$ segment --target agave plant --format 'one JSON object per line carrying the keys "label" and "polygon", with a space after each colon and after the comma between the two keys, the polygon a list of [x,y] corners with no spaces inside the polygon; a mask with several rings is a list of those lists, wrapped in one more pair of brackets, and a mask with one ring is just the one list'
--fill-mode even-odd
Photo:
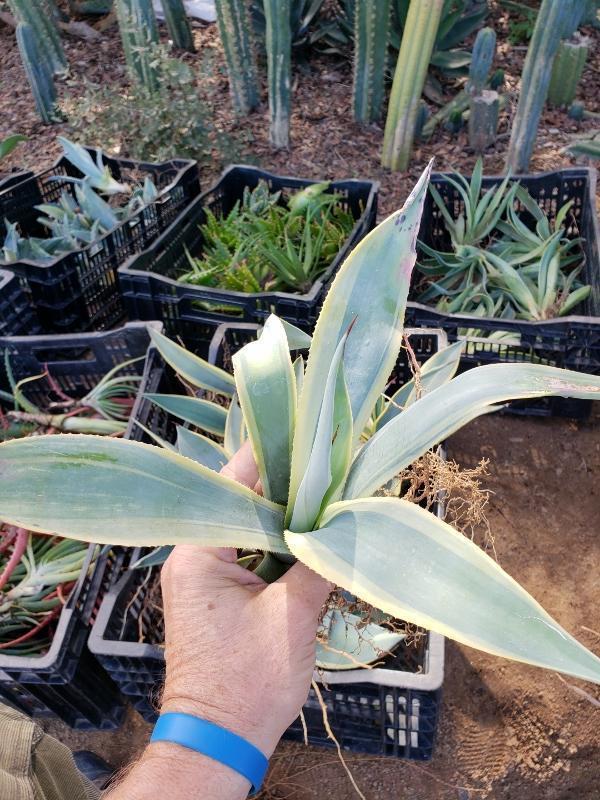
{"label": "agave plant", "polygon": [[[573,201],[566,202],[557,212],[552,222],[525,189],[516,181],[509,187],[509,176],[482,194],[482,159],[477,160],[470,183],[462,175],[448,176],[447,180],[461,196],[465,208],[454,220],[436,187],[431,186],[430,191],[450,236],[452,252],[441,252],[420,241],[419,246],[426,257],[419,262],[418,269],[430,282],[417,296],[418,301],[434,305],[441,311],[507,319],[543,320],[565,315],[589,296],[592,286],[582,284],[578,279],[584,268],[580,238],[566,238],[566,223]],[[525,210],[535,222],[535,229],[530,229],[520,218],[521,209]]]}
{"label": "agave plant", "polygon": [[[412,269],[416,259],[416,241],[429,174],[428,167],[404,205],[361,241],[343,264],[324,303],[310,347],[306,369],[293,368],[285,325],[271,315],[259,339],[246,345],[233,357],[235,388],[262,485],[264,497],[192,459],[151,445],[113,439],[77,436],[32,437],[0,444],[0,517],[11,524],[88,541],[149,546],[191,543],[264,551],[264,571],[276,575],[295,558],[384,613],[436,631],[484,651],[600,682],[600,660],[560,627],[537,602],[473,542],[419,506],[395,497],[372,496],[427,450],[465,424],[509,399],[552,395],[600,399],[600,377],[533,364],[498,364],[472,369],[425,394],[387,422],[362,446],[361,435],[386,384],[401,345],[403,318]],[[200,369],[190,357],[187,373]],[[188,402],[201,406],[203,399],[191,397]]]}
{"label": "agave plant", "polygon": [[[56,176],[50,179],[74,184],[73,194],[64,188],[57,203],[44,203],[34,207],[43,215],[36,220],[50,232],[48,237],[25,237],[20,235],[18,223],[11,223],[5,219],[6,234],[0,253],[0,263],[9,264],[20,260],[53,261],[56,257],[93,243],[144,207],[158,199],[158,190],[149,176],[145,177],[143,185],[133,187],[117,182],[112,176],[108,166],[103,164],[100,150],[97,154],[96,164],[84,148],[62,137],[58,137],[63,147],[65,156],[82,174],[81,178]],[[100,195],[109,197],[125,193],[128,197],[127,202],[120,206],[112,205]]]}

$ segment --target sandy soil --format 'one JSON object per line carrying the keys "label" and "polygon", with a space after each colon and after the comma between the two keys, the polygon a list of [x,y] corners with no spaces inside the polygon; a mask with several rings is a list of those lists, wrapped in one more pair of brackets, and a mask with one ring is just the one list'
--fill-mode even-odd
{"label": "sandy soil", "polygon": [[[489,798],[540,800],[598,800],[600,796],[600,692],[595,688],[551,673],[496,659],[448,642],[444,704],[433,762],[426,765],[383,759],[348,756],[358,783],[368,799],[438,800]],[[479,419],[449,441],[449,455],[465,466],[474,466],[482,456],[490,458],[490,517],[500,563],[584,643],[600,654],[600,543],[599,532],[600,417],[587,423],[499,417]],[[417,148],[409,173],[392,175],[377,164],[383,131],[377,124],[363,130],[350,121],[350,68],[343,62],[315,56],[295,76],[291,152],[272,153],[268,147],[266,107],[238,122],[231,117],[219,43],[212,28],[197,28],[194,32],[199,49],[212,48],[219,66],[205,91],[219,128],[241,137],[241,150],[270,170],[317,177],[369,177],[382,181],[380,211],[395,208],[426,161],[435,154],[439,168],[456,167],[467,171],[475,160],[466,149],[466,136],[439,132],[429,144]],[[18,129],[32,139],[13,154],[7,166],[46,167],[60,151],[54,136],[67,126],[46,127],[37,122],[11,30],[0,23],[0,137]],[[275,754],[264,797],[279,800],[348,800],[356,796],[333,752],[283,743]],[[71,746],[96,750],[118,767],[126,763],[142,749],[149,729],[133,711],[119,732],[79,735],[54,722],[46,726]],[[125,77],[117,33],[112,29],[98,46],[67,38],[72,87],[80,87],[82,76],[120,83]],[[594,126],[572,122],[562,111],[547,111],[542,120],[531,171],[549,169],[573,163],[559,152],[572,134]],[[525,51],[501,44],[496,66],[506,67],[511,103],[503,116],[499,145],[485,157],[485,172],[501,171],[519,73]],[[579,91],[589,110],[598,110],[600,48],[595,47]],[[505,16],[496,9],[492,21],[501,39]],[[217,164],[202,168],[205,185],[218,174]]]}

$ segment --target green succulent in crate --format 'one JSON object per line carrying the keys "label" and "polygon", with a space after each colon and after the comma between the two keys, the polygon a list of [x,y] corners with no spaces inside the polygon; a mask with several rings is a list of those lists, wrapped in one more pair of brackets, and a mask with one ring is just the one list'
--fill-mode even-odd
{"label": "green succulent in crate", "polygon": [[[295,558],[385,613],[418,624],[488,652],[600,682],[600,659],[584,648],[488,556],[471,541],[417,505],[392,497],[371,496],[423,453],[469,421],[509,399],[553,395],[600,399],[600,377],[532,364],[494,364],[470,370],[422,396],[381,428],[361,447],[360,438],[397,359],[420,219],[430,170],[426,170],[403,207],[371,232],[349,255],[326,298],[312,339],[305,371],[292,363],[286,327],[271,315],[258,341],[248,344],[234,356],[235,389],[263,487],[264,497],[191,459],[150,445],[115,439],[53,436],[15,440],[0,445],[0,517],[15,525],[56,532],[68,538],[143,546],[171,545],[184,542],[264,551],[280,569]],[[217,373],[215,391],[234,391],[230,380]],[[201,368],[188,356],[188,377]],[[199,409],[201,398],[188,398]]]}
{"label": "green succulent in crate", "polygon": [[[580,237],[569,239],[566,235],[566,225],[573,202],[564,203],[552,222],[529,194],[517,181],[510,182],[510,176],[482,193],[483,164],[478,158],[470,183],[460,174],[445,177],[462,199],[465,208],[454,218],[436,188],[431,186],[430,191],[450,236],[452,252],[444,252],[433,249],[423,242],[418,243],[424,256],[417,267],[425,277],[427,283],[416,296],[417,301],[435,305],[437,309],[449,313],[461,313],[505,319],[543,320],[566,315],[589,296],[592,287],[581,283],[579,279],[584,267]],[[530,228],[520,218],[524,210],[535,221],[535,228]]]}
{"label": "green succulent in crate", "polygon": [[210,209],[206,209],[206,221],[201,227],[203,238],[202,252],[198,257],[188,253],[190,270],[178,277],[181,282],[246,292],[256,292],[276,290],[307,291],[318,277],[330,264],[355,224],[354,217],[340,205],[340,195],[328,192],[329,182],[313,184],[293,195],[284,203],[280,192],[270,193],[266,182],[260,181],[253,191],[245,188],[242,198],[225,217],[217,216]]}
{"label": "green succulent in crate", "polygon": [[[150,177],[146,176],[142,185],[132,187],[115,180],[108,166],[104,164],[101,151],[97,151],[96,162],[86,149],[62,137],[58,137],[67,160],[83,174],[81,178],[55,176],[54,180],[74,184],[73,194],[64,188],[57,203],[42,203],[34,208],[43,214],[37,221],[49,231],[49,237],[25,237],[20,234],[18,224],[5,220],[6,235],[0,253],[0,263],[9,264],[22,260],[51,261],[61,255],[91,244],[158,198],[158,191]],[[108,201],[116,196],[126,196],[127,201],[118,206]]]}
{"label": "green succulent in crate", "polygon": [[[39,535],[19,526],[4,525],[0,519],[0,655],[33,656],[43,655],[51,643],[51,626],[58,617],[85,564],[91,569],[100,552],[98,547],[87,561],[88,546],[84,543]],[[8,348],[4,354],[4,369],[11,392],[0,391],[0,441],[55,431],[113,436],[124,433],[142,377],[126,373],[136,359],[119,364],[103,376],[87,395],[80,399],[72,398],[64,392],[48,371],[41,375],[31,375],[19,381],[14,379],[11,354]],[[28,398],[27,389],[43,380],[55,399],[42,409]]]}

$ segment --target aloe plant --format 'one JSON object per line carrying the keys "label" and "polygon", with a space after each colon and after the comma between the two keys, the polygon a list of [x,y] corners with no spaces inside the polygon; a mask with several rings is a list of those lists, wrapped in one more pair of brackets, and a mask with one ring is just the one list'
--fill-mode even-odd
{"label": "aloe plant", "polygon": [[374,3],[369,0],[355,0],[355,16],[353,90],[353,111],[355,120],[362,122],[371,122],[379,119],[384,95],[384,82],[391,15],[390,0]]}
{"label": "aloe plant", "polygon": [[[499,363],[473,369],[426,393],[386,423],[361,447],[361,435],[383,390],[400,348],[406,299],[416,255],[415,247],[430,168],[424,173],[402,209],[392,214],[354,249],[338,273],[323,306],[311,341],[306,370],[291,363],[288,330],[275,315],[269,318],[259,339],[234,355],[234,381],[245,426],[259,470],[264,497],[179,453],[135,442],[93,437],[39,436],[0,444],[0,517],[13,525],[51,531],[69,538],[128,545],[163,546],[184,542],[265,551],[265,560],[281,570],[294,558],[385,613],[441,633],[485,651],[600,683],[600,660],[568,634],[537,602],[473,542],[419,506],[397,498],[371,496],[427,450],[476,417],[510,399],[553,395],[600,399],[600,377],[540,365]],[[177,360],[185,359],[187,377],[218,392],[234,392],[231,377],[221,371],[208,373],[195,357],[177,350]],[[203,399],[191,397],[186,399],[202,414]]]}
{"label": "aloe plant", "polygon": [[539,121],[546,99],[552,71],[552,65],[564,32],[573,14],[573,8],[580,0],[562,0],[558,2],[551,0],[543,0],[537,15],[534,31],[529,45],[521,79],[521,85],[518,104],[512,127],[505,168],[513,173],[526,172],[534,147]]}
{"label": "aloe plant", "polygon": [[381,165],[394,170],[405,170],[409,162],[414,138],[420,100],[445,0],[424,0],[410,4],[394,75],[385,128]]}
{"label": "aloe plant", "polygon": [[227,63],[230,92],[234,109],[237,114],[244,115],[256,107],[259,101],[259,90],[249,9],[246,0],[215,0],[219,31]]}

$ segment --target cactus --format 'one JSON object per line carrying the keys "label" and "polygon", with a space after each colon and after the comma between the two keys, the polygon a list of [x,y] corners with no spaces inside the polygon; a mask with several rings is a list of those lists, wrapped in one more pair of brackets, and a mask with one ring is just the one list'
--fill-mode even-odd
{"label": "cactus", "polygon": [[478,33],[473,46],[467,89],[469,96],[469,144],[476,154],[481,154],[488,147],[495,142],[497,130],[499,109],[499,97],[497,91],[485,89],[494,58],[496,45],[496,34],[492,28],[483,28]]}
{"label": "cactus", "polygon": [[496,42],[496,35],[493,29],[487,27],[481,29],[478,33],[474,42],[469,70],[469,79],[468,84],[471,94],[476,95],[480,94],[485,88],[493,62],[495,54]]}
{"label": "cactus", "polygon": [[422,0],[410,3],[395,71],[387,115],[381,164],[395,170],[403,170],[407,168],[411,153],[419,104],[440,21],[445,0]]}
{"label": "cactus", "polygon": [[225,53],[228,70],[230,91],[235,112],[239,115],[244,115],[257,106],[259,99],[259,92],[254,52],[251,34],[252,29],[247,0],[216,0],[216,8],[219,31]]}
{"label": "cactus", "polygon": [[588,39],[575,34],[574,40],[561,42],[554,60],[547,98],[549,104],[553,106],[563,106],[570,105],[575,98],[578,84],[581,78],[587,57],[590,43]]}
{"label": "cactus", "polygon": [[162,0],[162,6],[169,33],[175,47],[191,52],[195,51],[190,25],[187,16],[183,0]]}
{"label": "cactus", "polygon": [[587,110],[582,102],[576,100],[570,107],[568,111],[568,116],[573,119],[579,121],[586,119],[600,119],[600,112],[592,112]]}
{"label": "cactus", "polygon": [[33,27],[25,23],[18,23],[16,31],[16,36],[19,49],[24,68],[34,97],[36,108],[43,122],[48,124],[59,121],[60,117],[56,105],[57,96],[50,67],[46,60],[42,57],[37,36]]}
{"label": "cactus", "polygon": [[363,123],[376,121],[380,118],[384,92],[384,81],[390,25],[390,0],[381,0],[377,3],[370,0],[356,0],[354,16],[354,63],[353,86],[353,111],[355,120]]}
{"label": "cactus", "polygon": [[291,0],[264,0],[264,9],[266,21],[266,44],[268,64],[269,107],[270,117],[270,143],[277,148],[284,148],[289,146],[289,135],[291,88],[291,28],[290,24]]}
{"label": "cactus", "polygon": [[481,154],[495,142],[498,124],[499,104],[499,96],[497,92],[492,90],[484,90],[478,95],[471,98],[469,113],[469,145],[477,155]]}
{"label": "cactus", "polygon": [[560,43],[561,35],[573,14],[573,4],[580,0],[562,0],[558,3],[553,0],[543,0],[537,16],[536,23],[527,53],[522,75],[520,95],[513,125],[506,163],[507,169],[514,173],[526,172],[533,151],[539,121],[546,98],[552,70],[552,64]]}
{"label": "cactus", "polygon": [[152,62],[150,45],[158,42],[158,30],[152,4],[149,0],[115,0],[115,8],[119,25],[125,56],[130,74],[150,91],[154,92],[157,88],[157,77]]}
{"label": "cactus", "polygon": [[45,5],[44,0],[9,0],[9,5],[18,23],[26,24],[30,26],[36,41],[38,57],[46,62],[49,68],[50,74],[63,74],[67,69],[67,62],[54,16],[49,8]]}

